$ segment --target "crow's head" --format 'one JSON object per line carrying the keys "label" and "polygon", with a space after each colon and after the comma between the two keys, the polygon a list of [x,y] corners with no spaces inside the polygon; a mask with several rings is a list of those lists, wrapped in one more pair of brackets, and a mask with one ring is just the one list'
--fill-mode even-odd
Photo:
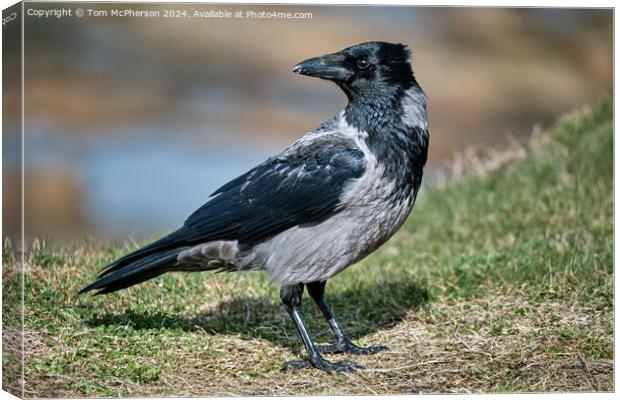
{"label": "crow's head", "polygon": [[392,97],[398,93],[411,87],[415,82],[409,60],[410,54],[409,50],[405,45],[382,42],[367,42],[350,47],[335,53],[309,59],[298,64],[293,67],[293,72],[306,75],[334,81],[345,91],[350,100],[370,100],[385,97]]}

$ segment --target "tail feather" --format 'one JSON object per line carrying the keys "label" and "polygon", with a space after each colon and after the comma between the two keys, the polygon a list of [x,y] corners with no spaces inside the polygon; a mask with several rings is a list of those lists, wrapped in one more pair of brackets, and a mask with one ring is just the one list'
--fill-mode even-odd
{"label": "tail feather", "polygon": [[114,268],[109,268],[105,270],[99,275],[99,279],[79,292],[81,294],[92,290],[99,289],[96,295],[108,293],[134,285],[156,277],[172,269],[176,261],[178,253],[184,249],[179,249],[172,249],[156,252],[137,258],[130,258],[127,262],[120,259],[111,264]]}
{"label": "tail feather", "polygon": [[136,250],[111,262],[105,266],[98,276],[99,278],[120,269],[133,262],[139,261],[145,257],[165,251],[177,248],[179,245],[175,242],[175,238],[183,232],[183,228],[182,228],[150,244]]}

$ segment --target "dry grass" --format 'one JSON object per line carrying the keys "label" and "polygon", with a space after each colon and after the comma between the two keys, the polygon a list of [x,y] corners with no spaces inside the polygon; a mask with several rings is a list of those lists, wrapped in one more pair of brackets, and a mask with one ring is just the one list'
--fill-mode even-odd
{"label": "dry grass", "polygon": [[[396,237],[369,258],[328,282],[327,299],[352,337],[361,344],[385,343],[390,351],[371,356],[351,357],[366,368],[355,374],[327,374],[310,368],[295,372],[280,369],[283,363],[304,356],[299,339],[279,300],[277,287],[268,285],[263,274],[171,274],[106,297],[77,296],[77,291],[92,279],[105,262],[131,249],[135,244],[101,247],[83,243],[62,245],[37,242],[28,257],[25,285],[26,397],[209,395],[268,395],[606,391],[613,390],[612,140],[611,99],[605,99],[595,106],[567,118],[528,147],[494,161],[483,162],[441,188],[425,188],[414,213]],[[19,275],[4,267],[5,333],[15,332],[20,323],[13,312],[19,305]],[[305,301],[303,311],[312,333],[322,343],[330,341],[329,329],[314,306]],[[16,265],[6,244],[4,250],[6,265]],[[4,359],[5,369],[15,360]]]}
{"label": "dry grass", "polygon": [[438,171],[436,178],[437,187],[442,189],[447,187],[451,183],[471,176],[484,177],[509,165],[524,159],[532,147],[537,145],[541,133],[540,129],[537,125],[532,132],[530,139],[526,142],[518,140],[511,136],[508,137],[508,142],[506,145],[492,146],[477,146],[473,145],[468,147],[463,151],[456,154],[446,162],[446,165]]}
{"label": "dry grass", "polygon": [[[411,311],[400,324],[364,338],[365,343],[380,342],[389,345],[390,351],[371,357],[356,357],[355,361],[362,363],[367,368],[351,376],[328,376],[318,371],[306,371],[293,375],[273,368],[272,359],[284,361],[281,349],[274,348],[269,342],[240,340],[236,338],[210,345],[218,349],[235,353],[235,362],[222,366],[222,356],[201,351],[179,354],[181,368],[163,372],[159,387],[155,393],[205,396],[230,394],[241,395],[390,394],[417,393],[469,393],[517,391],[534,391],[538,392],[571,390],[582,391],[609,390],[613,385],[613,363],[609,360],[586,360],[575,342],[573,350],[549,351],[550,347],[557,345],[557,326],[541,327],[538,307],[530,308],[531,312],[510,320],[512,327],[499,333],[470,330],[468,326],[482,325],[490,318],[502,319],[529,305],[528,301],[516,293],[495,298],[455,304],[436,303],[434,312],[438,315],[422,321]],[[589,322],[589,310],[572,311],[560,304],[549,304],[544,311],[561,319],[565,330],[583,330],[585,321]],[[251,372],[238,370],[238,365],[252,365]],[[136,392],[142,395],[154,394],[149,390]]]}

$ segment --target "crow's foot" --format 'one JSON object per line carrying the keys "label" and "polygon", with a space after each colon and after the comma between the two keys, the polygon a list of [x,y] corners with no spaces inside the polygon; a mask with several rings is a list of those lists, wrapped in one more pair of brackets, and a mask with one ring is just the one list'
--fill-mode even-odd
{"label": "crow's foot", "polygon": [[308,360],[297,360],[288,362],[283,365],[283,369],[299,369],[313,367],[326,372],[333,372],[352,373],[360,369],[364,368],[360,365],[355,363],[350,360],[345,360],[334,363],[328,361],[321,357],[315,357]]}
{"label": "crow's foot", "polygon": [[388,347],[382,345],[378,345],[366,347],[361,347],[356,345],[348,339],[345,339],[329,345],[321,345],[317,346],[317,350],[322,353],[328,354],[332,354],[343,353],[357,355],[363,355],[374,354],[383,351],[389,350]]}

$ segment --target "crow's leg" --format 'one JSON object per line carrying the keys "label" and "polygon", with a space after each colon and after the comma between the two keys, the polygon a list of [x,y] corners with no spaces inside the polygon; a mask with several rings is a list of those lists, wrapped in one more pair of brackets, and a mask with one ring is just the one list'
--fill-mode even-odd
{"label": "crow's leg", "polygon": [[344,353],[360,355],[372,354],[389,349],[385,346],[379,345],[367,347],[361,347],[354,344],[345,334],[339,325],[330,309],[324,299],[324,294],[326,281],[314,282],[306,284],[309,293],[320,309],[328,321],[332,331],[336,337],[336,343],[328,346],[318,346],[319,351],[326,353]]}
{"label": "crow's leg", "polygon": [[306,349],[308,356],[308,361],[286,363],[284,367],[303,367],[309,364],[318,369],[330,372],[336,371],[343,372],[353,372],[358,368],[354,363],[347,361],[332,363],[324,359],[319,352],[311,339],[300,315],[299,310],[301,304],[301,300],[304,288],[304,284],[296,284],[298,285],[282,286],[280,293],[281,298],[299,333]]}

